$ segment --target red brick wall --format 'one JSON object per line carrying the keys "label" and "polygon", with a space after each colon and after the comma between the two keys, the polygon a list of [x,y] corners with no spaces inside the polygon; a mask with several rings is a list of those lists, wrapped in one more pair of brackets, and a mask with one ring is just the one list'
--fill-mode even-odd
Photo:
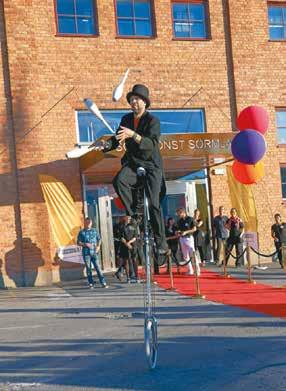
{"label": "red brick wall", "polygon": [[[150,88],[153,108],[181,108],[188,98],[201,88],[200,92],[185,106],[190,108],[205,107],[208,132],[231,131],[231,113],[235,112],[233,97],[231,71],[232,59],[227,59],[229,37],[225,30],[227,18],[226,1],[209,0],[212,39],[204,41],[181,41],[172,39],[171,8],[169,0],[155,0],[155,9],[157,38],[153,39],[120,39],[115,37],[114,0],[97,0],[99,20],[99,37],[92,38],[74,37],[57,37],[53,1],[31,1],[14,0],[5,4],[5,11],[15,132],[17,139],[21,138],[26,130],[33,126],[54,103],[75,85],[80,96],[93,97],[100,108],[126,108],[127,104],[124,99],[118,103],[111,102],[112,90],[127,67],[133,69],[127,82],[126,90],[137,82],[143,82]],[[268,149],[265,161],[267,174],[264,185],[255,186],[259,215],[259,228],[263,249],[273,248],[268,235],[272,212],[280,209],[282,213],[279,162],[285,160],[284,150],[277,148],[275,138],[274,106],[283,104],[285,93],[285,43],[268,43],[266,2],[241,1],[230,2],[230,12],[235,90],[238,111],[249,104],[258,103],[270,110],[271,124],[267,137]],[[17,143],[17,159],[19,170],[19,180],[23,237],[29,238],[41,252],[41,269],[50,273],[55,246],[50,235],[47,214],[37,177],[39,173],[54,175],[65,183],[76,201],[80,212],[82,207],[79,171],[77,162],[66,161],[64,154],[75,146],[76,136],[74,110],[81,107],[74,91],[64,100],[22,141]],[[211,176],[214,211],[221,204],[230,207],[226,176]],[[8,205],[1,206],[1,215],[9,220],[9,232],[1,244],[2,258],[9,249],[15,233],[15,220],[13,216],[13,185]],[[28,249],[24,248],[24,259],[26,267],[38,261],[38,255],[30,257]],[[5,112],[3,118],[2,132],[6,133]],[[5,100],[2,86],[0,100]],[[8,143],[0,134],[2,144]],[[269,211],[269,202],[273,210]],[[263,194],[265,188],[267,195]]]}

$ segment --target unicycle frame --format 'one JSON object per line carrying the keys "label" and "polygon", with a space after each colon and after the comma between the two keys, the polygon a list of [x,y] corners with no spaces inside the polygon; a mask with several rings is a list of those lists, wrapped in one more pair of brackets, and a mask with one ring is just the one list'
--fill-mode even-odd
{"label": "unicycle frame", "polygon": [[151,247],[150,243],[149,226],[150,218],[148,197],[147,196],[145,188],[145,177],[146,173],[145,169],[140,167],[137,171],[138,176],[142,177],[143,181],[143,185],[144,219],[144,250],[145,262],[146,284],[146,293],[144,298],[145,302],[145,308],[146,308],[144,324],[144,336],[145,350],[148,364],[150,369],[154,369],[156,367],[157,359],[157,319],[153,313],[152,300],[152,290],[151,267],[151,260],[150,253]]}

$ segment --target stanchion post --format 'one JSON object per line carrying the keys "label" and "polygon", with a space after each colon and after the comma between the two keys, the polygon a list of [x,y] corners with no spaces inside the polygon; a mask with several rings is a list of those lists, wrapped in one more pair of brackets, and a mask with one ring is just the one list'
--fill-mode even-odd
{"label": "stanchion post", "polygon": [[193,259],[194,261],[195,279],[196,287],[196,293],[193,297],[193,298],[198,299],[205,299],[205,295],[202,295],[200,290],[200,286],[198,273],[197,266],[196,254],[194,253]]}
{"label": "stanchion post", "polygon": [[252,278],[251,262],[250,257],[250,247],[248,243],[247,242],[246,249],[247,264],[248,272],[248,282],[251,283],[256,284],[256,280],[255,282]]}

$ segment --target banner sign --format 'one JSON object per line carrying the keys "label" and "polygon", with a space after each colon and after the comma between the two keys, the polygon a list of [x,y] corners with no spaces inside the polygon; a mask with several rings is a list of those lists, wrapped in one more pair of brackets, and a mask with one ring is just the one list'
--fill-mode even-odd
{"label": "banner sign", "polygon": [[58,256],[62,261],[69,262],[84,264],[84,261],[82,255],[82,249],[80,246],[74,245],[69,245],[67,246],[58,248],[57,253]]}
{"label": "banner sign", "polygon": [[243,239],[245,244],[249,246],[254,248],[254,249],[258,251],[258,243],[257,232],[245,232],[243,235]]}

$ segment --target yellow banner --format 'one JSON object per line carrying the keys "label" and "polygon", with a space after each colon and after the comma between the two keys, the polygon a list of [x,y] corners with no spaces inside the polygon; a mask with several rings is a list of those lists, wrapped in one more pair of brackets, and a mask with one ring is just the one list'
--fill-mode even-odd
{"label": "yellow banner", "polygon": [[230,193],[231,201],[231,206],[237,209],[238,215],[243,221],[245,224],[245,231],[257,232],[257,216],[254,196],[252,190],[251,185],[246,185],[242,184],[235,179],[232,172],[231,166],[227,166],[227,172],[228,184]]}
{"label": "yellow banner", "polygon": [[76,210],[73,199],[68,190],[62,182],[59,182],[55,177],[44,175],[39,175],[40,184],[42,189],[45,201],[47,206],[50,224],[55,241],[58,247],[62,247],[76,243],[78,233],[81,225],[80,218]]}

